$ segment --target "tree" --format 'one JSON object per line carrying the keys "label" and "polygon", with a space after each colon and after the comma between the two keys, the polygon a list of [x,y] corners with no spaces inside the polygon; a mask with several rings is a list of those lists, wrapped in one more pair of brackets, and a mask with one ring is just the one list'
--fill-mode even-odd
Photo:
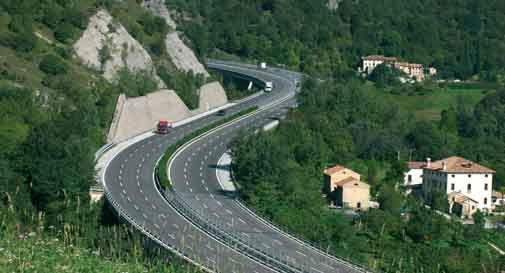
{"label": "tree", "polygon": [[48,74],[53,75],[66,74],[68,69],[67,65],[59,56],[52,54],[48,54],[44,56],[39,65],[40,70]]}
{"label": "tree", "polygon": [[386,64],[381,64],[376,67],[368,77],[368,79],[376,83],[377,87],[382,88],[389,86],[396,85],[399,83],[399,79],[398,79],[401,75],[401,73],[397,70],[393,68]]}

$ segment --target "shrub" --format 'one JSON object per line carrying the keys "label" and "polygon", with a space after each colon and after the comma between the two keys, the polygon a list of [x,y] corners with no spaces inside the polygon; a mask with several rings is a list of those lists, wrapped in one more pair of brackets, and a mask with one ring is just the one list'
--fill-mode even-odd
{"label": "shrub", "polygon": [[55,75],[64,74],[67,72],[68,68],[64,61],[59,57],[53,54],[49,54],[45,56],[44,56],[42,60],[39,65],[40,70],[48,74]]}

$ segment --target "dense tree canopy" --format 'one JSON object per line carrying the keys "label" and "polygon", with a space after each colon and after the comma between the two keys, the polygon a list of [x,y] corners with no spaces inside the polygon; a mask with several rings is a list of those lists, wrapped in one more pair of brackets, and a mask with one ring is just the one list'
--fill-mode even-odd
{"label": "dense tree canopy", "polygon": [[183,11],[183,18],[190,18],[182,25],[185,31],[194,43],[197,50],[201,55],[209,55],[216,49],[244,57],[278,63],[310,73],[339,76],[344,68],[355,68],[361,56],[376,53],[399,57],[426,65],[433,65],[439,68],[443,77],[455,77],[465,79],[477,73],[490,80],[495,80],[504,74],[505,56],[499,53],[505,49],[504,35],[505,5],[501,0],[480,1],[476,0],[450,0],[408,1],[396,0],[364,1],[344,0],[336,11],[329,10],[326,6],[327,1],[267,0],[244,1],[236,0],[193,0],[189,1],[170,0],[169,3]]}

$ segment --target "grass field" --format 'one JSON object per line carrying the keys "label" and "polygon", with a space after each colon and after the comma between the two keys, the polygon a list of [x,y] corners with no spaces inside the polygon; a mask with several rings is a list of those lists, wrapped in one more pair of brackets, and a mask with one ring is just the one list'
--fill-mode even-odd
{"label": "grass field", "polygon": [[423,94],[413,93],[415,94],[402,94],[398,95],[389,93],[386,96],[400,105],[400,106],[408,111],[413,113],[417,120],[439,120],[441,111],[452,106],[456,106],[459,100],[472,107],[476,105],[485,95],[487,91],[481,88],[470,88],[466,89],[458,88],[447,88],[443,89],[439,88],[431,92]]}

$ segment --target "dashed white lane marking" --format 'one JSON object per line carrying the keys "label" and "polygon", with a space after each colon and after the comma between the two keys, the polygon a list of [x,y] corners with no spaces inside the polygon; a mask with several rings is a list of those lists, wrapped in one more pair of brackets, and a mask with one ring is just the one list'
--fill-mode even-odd
{"label": "dashed white lane marking", "polygon": [[154,225],[156,229],[160,229],[159,225],[158,225],[155,223]]}
{"label": "dashed white lane marking", "polygon": [[197,194],[196,196],[195,194],[195,198],[198,202],[200,200]]}
{"label": "dashed white lane marking", "polygon": [[257,228],[253,228],[254,231],[258,233],[259,233],[261,232],[262,231]]}
{"label": "dashed white lane marking", "polygon": [[122,180],[122,178],[119,174],[118,179],[121,180]]}
{"label": "dashed white lane marking", "polygon": [[192,194],[193,191],[192,188],[189,188],[189,190]]}
{"label": "dashed white lane marking", "polygon": [[146,214],[144,213],[142,213],[143,218],[147,219],[148,218]]}
{"label": "dashed white lane marking", "polygon": [[219,206],[222,206],[222,203],[220,201],[216,201]]}
{"label": "dashed white lane marking", "polygon": [[217,218],[219,218],[219,215],[218,214],[214,212],[213,215]]}
{"label": "dashed white lane marking", "polygon": [[317,269],[313,267],[311,267],[312,270],[320,273],[324,273],[324,272]]}
{"label": "dashed white lane marking", "polygon": [[123,187],[123,184],[120,182],[119,181],[120,187]]}
{"label": "dashed white lane marking", "polygon": [[119,173],[122,174],[122,169],[121,170],[120,168]]}
{"label": "dashed white lane marking", "polygon": [[169,233],[165,233],[173,240],[175,240],[175,237]]}
{"label": "dashed white lane marking", "polygon": [[139,208],[137,205],[136,205],[134,205],[135,210],[137,210],[138,212]]}
{"label": "dashed white lane marking", "polygon": [[206,210],[208,207],[204,202],[202,205]]}
{"label": "dashed white lane marking", "polygon": [[249,238],[250,237],[247,233],[241,232],[241,234]]}
{"label": "dashed white lane marking", "polygon": [[203,179],[201,180],[202,184],[205,184],[205,180]]}
{"label": "dashed white lane marking", "polygon": [[209,191],[208,187],[206,186],[204,186],[205,190],[208,191]]}
{"label": "dashed white lane marking", "polygon": [[154,204],[151,205],[153,209],[154,210],[158,209],[157,208]]}
{"label": "dashed white lane marking", "polygon": [[296,253],[302,256],[307,257],[307,255],[299,251],[296,251]]}
{"label": "dashed white lane marking", "polygon": [[179,226],[178,225],[174,223],[174,224],[171,225],[176,229],[179,229]]}
{"label": "dashed white lane marking", "polygon": [[246,224],[246,222],[239,217],[238,219],[241,223]]}
{"label": "dashed white lane marking", "polygon": [[131,202],[131,198],[128,196],[127,198],[128,202]]}
{"label": "dashed white lane marking", "polygon": [[124,188],[122,192],[125,194],[126,194],[126,190]]}
{"label": "dashed white lane marking", "polygon": [[213,194],[210,194],[210,197],[213,199],[215,199]]}

